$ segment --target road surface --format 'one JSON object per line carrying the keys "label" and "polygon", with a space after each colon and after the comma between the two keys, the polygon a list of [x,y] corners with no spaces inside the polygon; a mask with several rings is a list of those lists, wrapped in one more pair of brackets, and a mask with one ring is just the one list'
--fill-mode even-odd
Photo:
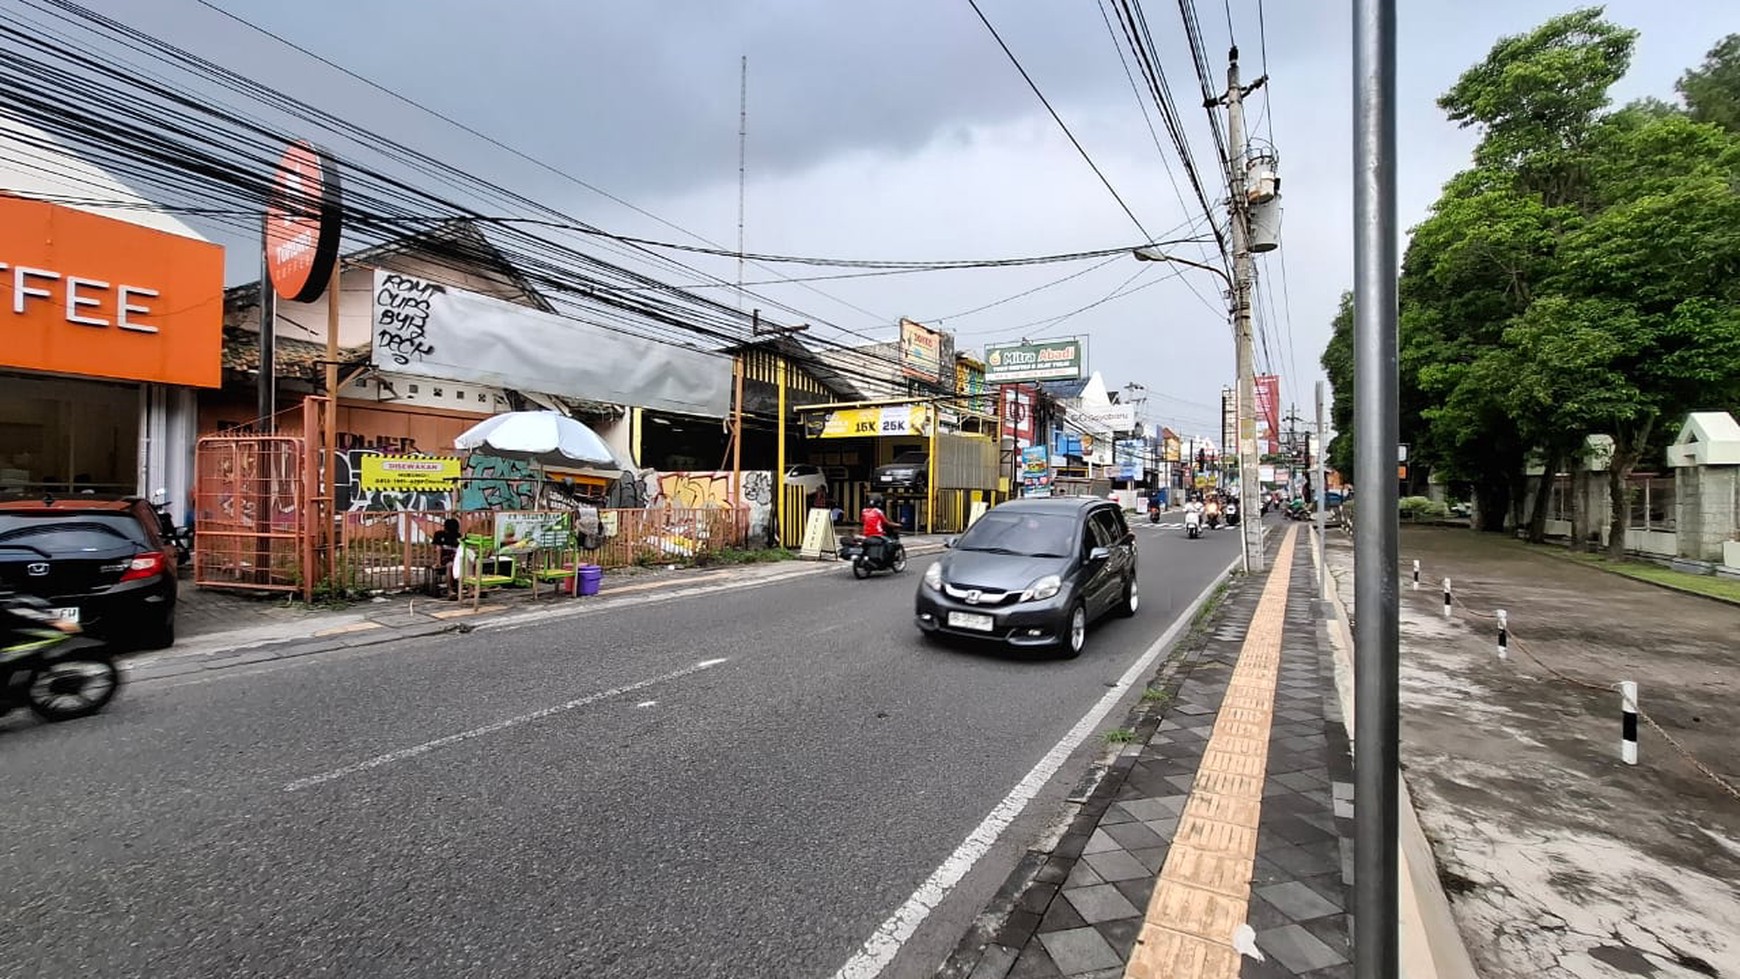
{"label": "road surface", "polygon": [[[480,631],[133,684],[104,716],[53,727],[16,713],[1,720],[0,977],[360,976],[833,977],[929,879],[1239,552],[1234,530],[1202,538],[1138,524],[1143,607],[1135,620],[1104,620],[1077,661],[927,647],[911,622],[912,593],[929,558],[915,559],[905,575],[855,582],[845,567],[761,586],[515,628]],[[1090,736],[981,857],[912,933],[881,941],[856,961],[887,976],[929,976],[1028,845],[1047,829],[1099,745]],[[1117,726],[1140,680],[1094,731]]]}

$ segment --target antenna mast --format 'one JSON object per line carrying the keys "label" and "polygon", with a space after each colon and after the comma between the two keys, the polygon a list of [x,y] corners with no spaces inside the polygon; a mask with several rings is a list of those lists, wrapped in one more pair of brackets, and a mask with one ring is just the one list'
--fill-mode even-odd
{"label": "antenna mast", "polygon": [[737,233],[737,297],[739,311],[743,309],[744,255],[744,231],[746,164],[747,110],[747,55],[742,55],[740,62],[740,117],[739,140],[739,191]]}

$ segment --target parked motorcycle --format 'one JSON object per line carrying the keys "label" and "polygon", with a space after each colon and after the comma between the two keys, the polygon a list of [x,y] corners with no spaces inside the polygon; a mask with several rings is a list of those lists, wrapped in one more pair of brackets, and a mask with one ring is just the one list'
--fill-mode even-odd
{"label": "parked motorcycle", "polygon": [[851,560],[854,577],[864,579],[877,572],[901,573],[906,569],[907,556],[903,545],[897,539],[859,536],[848,538],[842,542],[839,552],[841,559]]}
{"label": "parked motorcycle", "polygon": [[0,620],[4,644],[0,649],[0,715],[24,706],[47,722],[59,722],[92,715],[104,709],[121,687],[121,676],[106,645],[82,635],[78,624],[58,618],[47,604],[33,596],[0,593]]}
{"label": "parked motorcycle", "polygon": [[1203,516],[1200,510],[1192,508],[1185,511],[1184,518],[1184,524],[1186,532],[1188,538],[1194,539],[1201,537]]}
{"label": "parked motorcycle", "polygon": [[176,550],[179,564],[185,564],[191,559],[191,531],[186,528],[178,528],[175,524],[172,512],[167,501],[167,490],[160,488],[152,494],[150,505],[157,516],[160,534],[166,542],[172,544]]}

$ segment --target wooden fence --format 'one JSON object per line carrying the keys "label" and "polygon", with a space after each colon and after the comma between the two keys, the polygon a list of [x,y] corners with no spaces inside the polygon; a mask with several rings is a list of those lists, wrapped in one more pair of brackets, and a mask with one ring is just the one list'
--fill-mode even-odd
{"label": "wooden fence", "polygon": [[[746,547],[749,521],[748,508],[654,509],[598,510],[599,534],[579,533],[569,549],[549,556],[552,564],[590,564],[606,568],[691,562],[724,549]],[[494,537],[497,511],[422,511],[348,512],[343,515],[339,584],[352,589],[387,592],[422,589],[438,578],[439,550],[433,540],[447,518],[459,519],[461,533]]]}

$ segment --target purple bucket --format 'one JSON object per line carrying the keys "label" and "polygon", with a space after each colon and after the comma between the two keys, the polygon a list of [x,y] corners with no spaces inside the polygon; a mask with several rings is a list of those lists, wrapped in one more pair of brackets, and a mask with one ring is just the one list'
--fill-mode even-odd
{"label": "purple bucket", "polygon": [[578,595],[583,596],[590,596],[597,595],[600,590],[603,576],[602,567],[582,564],[578,569]]}

